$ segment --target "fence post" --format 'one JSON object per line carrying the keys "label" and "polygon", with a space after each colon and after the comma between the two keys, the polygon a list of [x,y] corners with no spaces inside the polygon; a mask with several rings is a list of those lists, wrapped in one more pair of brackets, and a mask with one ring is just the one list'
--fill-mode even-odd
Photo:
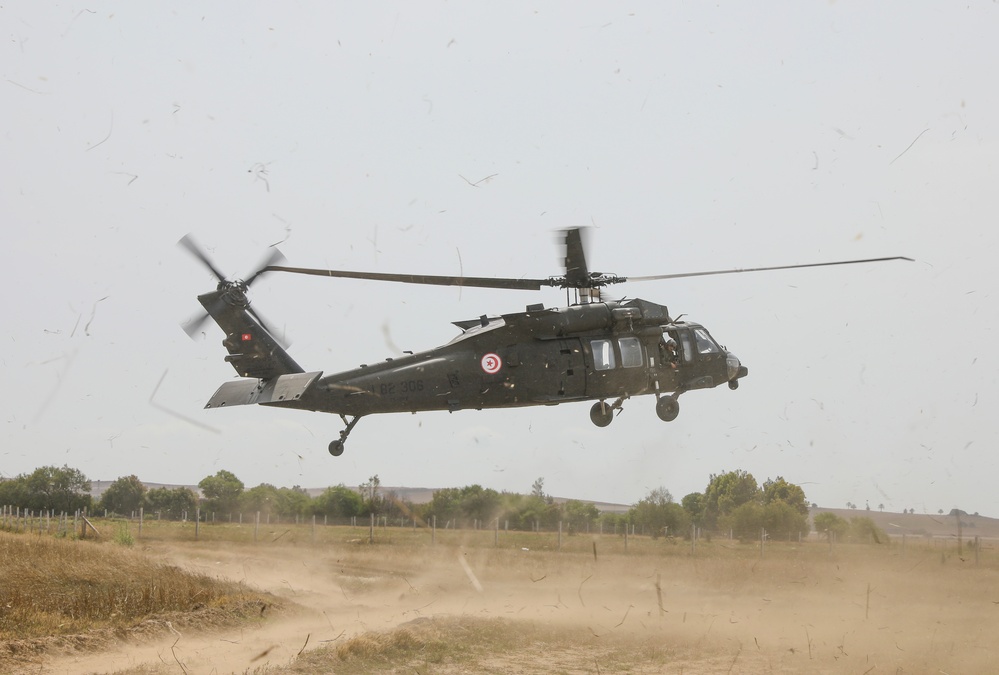
{"label": "fence post", "polygon": [[200,524],[200,506],[196,510],[195,538],[196,542],[199,538]]}
{"label": "fence post", "polygon": [[560,519],[558,526],[558,550],[560,553],[562,546],[562,522]]}
{"label": "fence post", "polygon": [[312,543],[315,544],[316,534],[316,518],[315,514],[313,514],[312,519]]}
{"label": "fence post", "polygon": [[495,521],[494,540],[494,546],[498,547],[499,537],[499,521],[498,516]]}
{"label": "fence post", "polygon": [[144,508],[140,506],[139,511],[139,516],[138,533],[137,538],[141,538],[142,534],[144,518]]}
{"label": "fence post", "polygon": [[432,539],[431,543],[434,544],[436,543],[436,515],[432,515]]}
{"label": "fence post", "polygon": [[370,514],[369,539],[369,544],[373,544],[375,523],[375,516],[372,511]]}
{"label": "fence post", "polygon": [[[260,518],[260,513],[261,512],[257,511],[255,516],[254,529],[254,543],[256,543],[258,539],[258,534]],[[242,519],[242,515],[240,512],[240,522]]]}

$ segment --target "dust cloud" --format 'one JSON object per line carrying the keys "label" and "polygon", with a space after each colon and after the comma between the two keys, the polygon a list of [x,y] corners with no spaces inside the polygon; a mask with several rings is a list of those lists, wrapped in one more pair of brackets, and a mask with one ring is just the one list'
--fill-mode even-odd
{"label": "dust cloud", "polygon": [[[549,672],[554,663],[564,672],[791,673],[984,672],[997,670],[995,635],[999,634],[999,574],[994,563],[984,564],[931,547],[843,546],[833,551],[815,542],[768,551],[764,558],[752,547],[716,542],[693,553],[682,543],[662,542],[658,553],[598,555],[490,547],[372,545],[358,542],[335,548],[154,544],[146,548],[152,556],[197,572],[230,579],[277,596],[282,606],[257,624],[218,632],[180,633],[142,644],[125,644],[107,653],[59,658],[32,673],[178,672],[201,673],[249,672],[266,665],[280,673],[301,652],[338,644],[363,634],[390,630],[423,618],[498,618],[564,628],[578,637],[568,645],[548,644],[517,653],[502,653],[472,669],[435,666],[430,672]],[[622,662],[621,647],[632,656]]]}

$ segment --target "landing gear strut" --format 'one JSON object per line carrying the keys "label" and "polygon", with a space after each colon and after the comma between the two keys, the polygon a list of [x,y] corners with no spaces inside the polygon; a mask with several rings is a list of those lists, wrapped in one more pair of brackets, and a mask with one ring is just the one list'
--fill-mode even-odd
{"label": "landing gear strut", "polygon": [[622,410],[622,404],[626,397],[621,397],[612,404],[609,404],[602,400],[594,404],[590,411],[590,418],[594,425],[601,427],[606,427],[613,421],[614,415],[614,410]]}
{"label": "landing gear strut", "polygon": [[340,431],[340,438],[331,442],[328,447],[329,452],[332,456],[337,457],[343,454],[345,446],[345,442],[349,434],[361,417],[360,415],[354,416],[349,422],[344,414],[339,415],[346,426],[344,430]]}

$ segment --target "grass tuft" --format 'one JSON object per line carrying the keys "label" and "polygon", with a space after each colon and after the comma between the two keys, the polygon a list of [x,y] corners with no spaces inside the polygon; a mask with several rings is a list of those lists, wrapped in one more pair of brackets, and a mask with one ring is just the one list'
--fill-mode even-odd
{"label": "grass tuft", "polygon": [[[260,605],[261,597],[236,584],[155,562],[140,552],[93,542],[0,533],[0,601],[0,643],[81,633],[96,629],[125,630],[148,618],[164,613],[233,608],[247,603]],[[128,545],[123,536],[119,542]]]}

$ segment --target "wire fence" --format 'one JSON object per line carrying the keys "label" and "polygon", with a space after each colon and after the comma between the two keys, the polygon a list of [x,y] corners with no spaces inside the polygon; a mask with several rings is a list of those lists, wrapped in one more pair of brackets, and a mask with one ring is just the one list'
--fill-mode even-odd
{"label": "wire fence", "polygon": [[[621,554],[652,555],[683,554],[693,556],[726,550],[750,557],[806,552],[834,556],[840,551],[863,546],[839,541],[820,532],[774,537],[763,528],[756,539],[734,539],[731,532],[706,534],[696,527],[685,533],[645,532],[635,526],[621,524],[614,528],[568,528],[563,521],[547,527],[538,521],[531,530],[512,530],[509,521],[448,519],[440,523],[433,515],[428,520],[382,516],[353,517],[305,516],[282,518],[261,512],[228,514],[223,518],[214,513],[196,510],[177,519],[164,518],[162,513],[146,514],[143,509],[126,516],[108,513],[36,511],[6,505],[0,508],[0,529],[8,532],[44,536],[115,541],[122,544],[164,542],[238,543],[268,545],[330,547],[389,544],[415,547],[431,545],[510,548],[526,551],[554,551],[594,556]],[[942,560],[952,555],[965,563],[999,568],[999,556],[995,541],[978,537],[902,536],[869,547],[896,556],[940,554]]]}

